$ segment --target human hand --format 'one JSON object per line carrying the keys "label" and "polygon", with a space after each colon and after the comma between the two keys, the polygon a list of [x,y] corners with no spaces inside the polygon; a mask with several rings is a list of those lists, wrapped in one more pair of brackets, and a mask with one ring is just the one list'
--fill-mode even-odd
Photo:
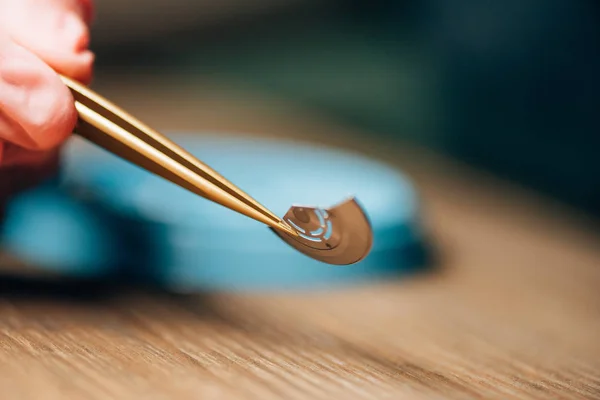
{"label": "human hand", "polygon": [[0,0],[0,200],[36,182],[53,172],[57,162],[58,148],[71,133],[77,120],[77,114],[70,91],[62,82],[57,73],[63,74],[86,84],[91,80],[94,55],[89,49],[89,25],[93,11],[91,0]]}

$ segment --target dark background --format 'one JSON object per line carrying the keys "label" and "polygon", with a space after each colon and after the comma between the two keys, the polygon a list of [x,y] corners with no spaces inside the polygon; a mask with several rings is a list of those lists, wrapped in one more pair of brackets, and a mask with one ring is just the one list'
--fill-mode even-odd
{"label": "dark background", "polygon": [[407,140],[439,150],[544,193],[596,216],[600,215],[600,4],[593,0],[549,0],[295,1],[222,1],[217,5],[202,1],[99,1],[92,46],[97,54],[97,74],[100,81],[116,71],[134,71],[209,77],[285,99],[370,132],[372,139],[400,146]]}

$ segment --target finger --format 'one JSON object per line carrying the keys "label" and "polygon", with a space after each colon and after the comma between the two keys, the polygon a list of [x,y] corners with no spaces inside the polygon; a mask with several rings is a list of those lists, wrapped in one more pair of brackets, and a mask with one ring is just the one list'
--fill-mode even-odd
{"label": "finger", "polygon": [[0,25],[12,37],[14,41],[36,54],[58,72],[87,84],[91,80],[94,59],[94,55],[89,49],[89,33],[88,22],[91,18],[92,8],[90,0],[0,0]]}
{"label": "finger", "polygon": [[51,68],[37,57],[5,36],[0,36],[0,140],[12,143],[25,149],[38,151],[47,150],[54,148],[64,141],[71,133],[77,120],[77,114],[71,93]]}

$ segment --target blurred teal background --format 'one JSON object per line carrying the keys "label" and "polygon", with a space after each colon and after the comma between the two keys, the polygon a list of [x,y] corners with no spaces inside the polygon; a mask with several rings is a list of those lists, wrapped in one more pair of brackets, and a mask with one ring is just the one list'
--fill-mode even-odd
{"label": "blurred teal background", "polygon": [[593,214],[600,215],[600,77],[600,3],[592,0],[520,0],[324,1],[224,1],[217,4],[201,1],[99,1],[92,48],[97,52],[97,82],[103,82],[119,71],[138,71],[212,79],[284,99],[370,133],[369,139],[400,145],[407,140],[430,147],[533,188]]}

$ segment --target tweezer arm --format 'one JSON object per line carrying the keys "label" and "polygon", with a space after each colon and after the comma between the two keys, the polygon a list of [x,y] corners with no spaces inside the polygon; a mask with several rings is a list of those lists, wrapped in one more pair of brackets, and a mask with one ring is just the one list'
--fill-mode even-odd
{"label": "tweezer arm", "polygon": [[61,76],[62,80],[71,90],[79,116],[79,122],[74,132],[110,152],[174,183],[194,193],[256,220],[276,229],[296,236],[295,232],[282,220],[199,160],[165,137],[142,123],[118,107],[88,88],[68,78]]}

